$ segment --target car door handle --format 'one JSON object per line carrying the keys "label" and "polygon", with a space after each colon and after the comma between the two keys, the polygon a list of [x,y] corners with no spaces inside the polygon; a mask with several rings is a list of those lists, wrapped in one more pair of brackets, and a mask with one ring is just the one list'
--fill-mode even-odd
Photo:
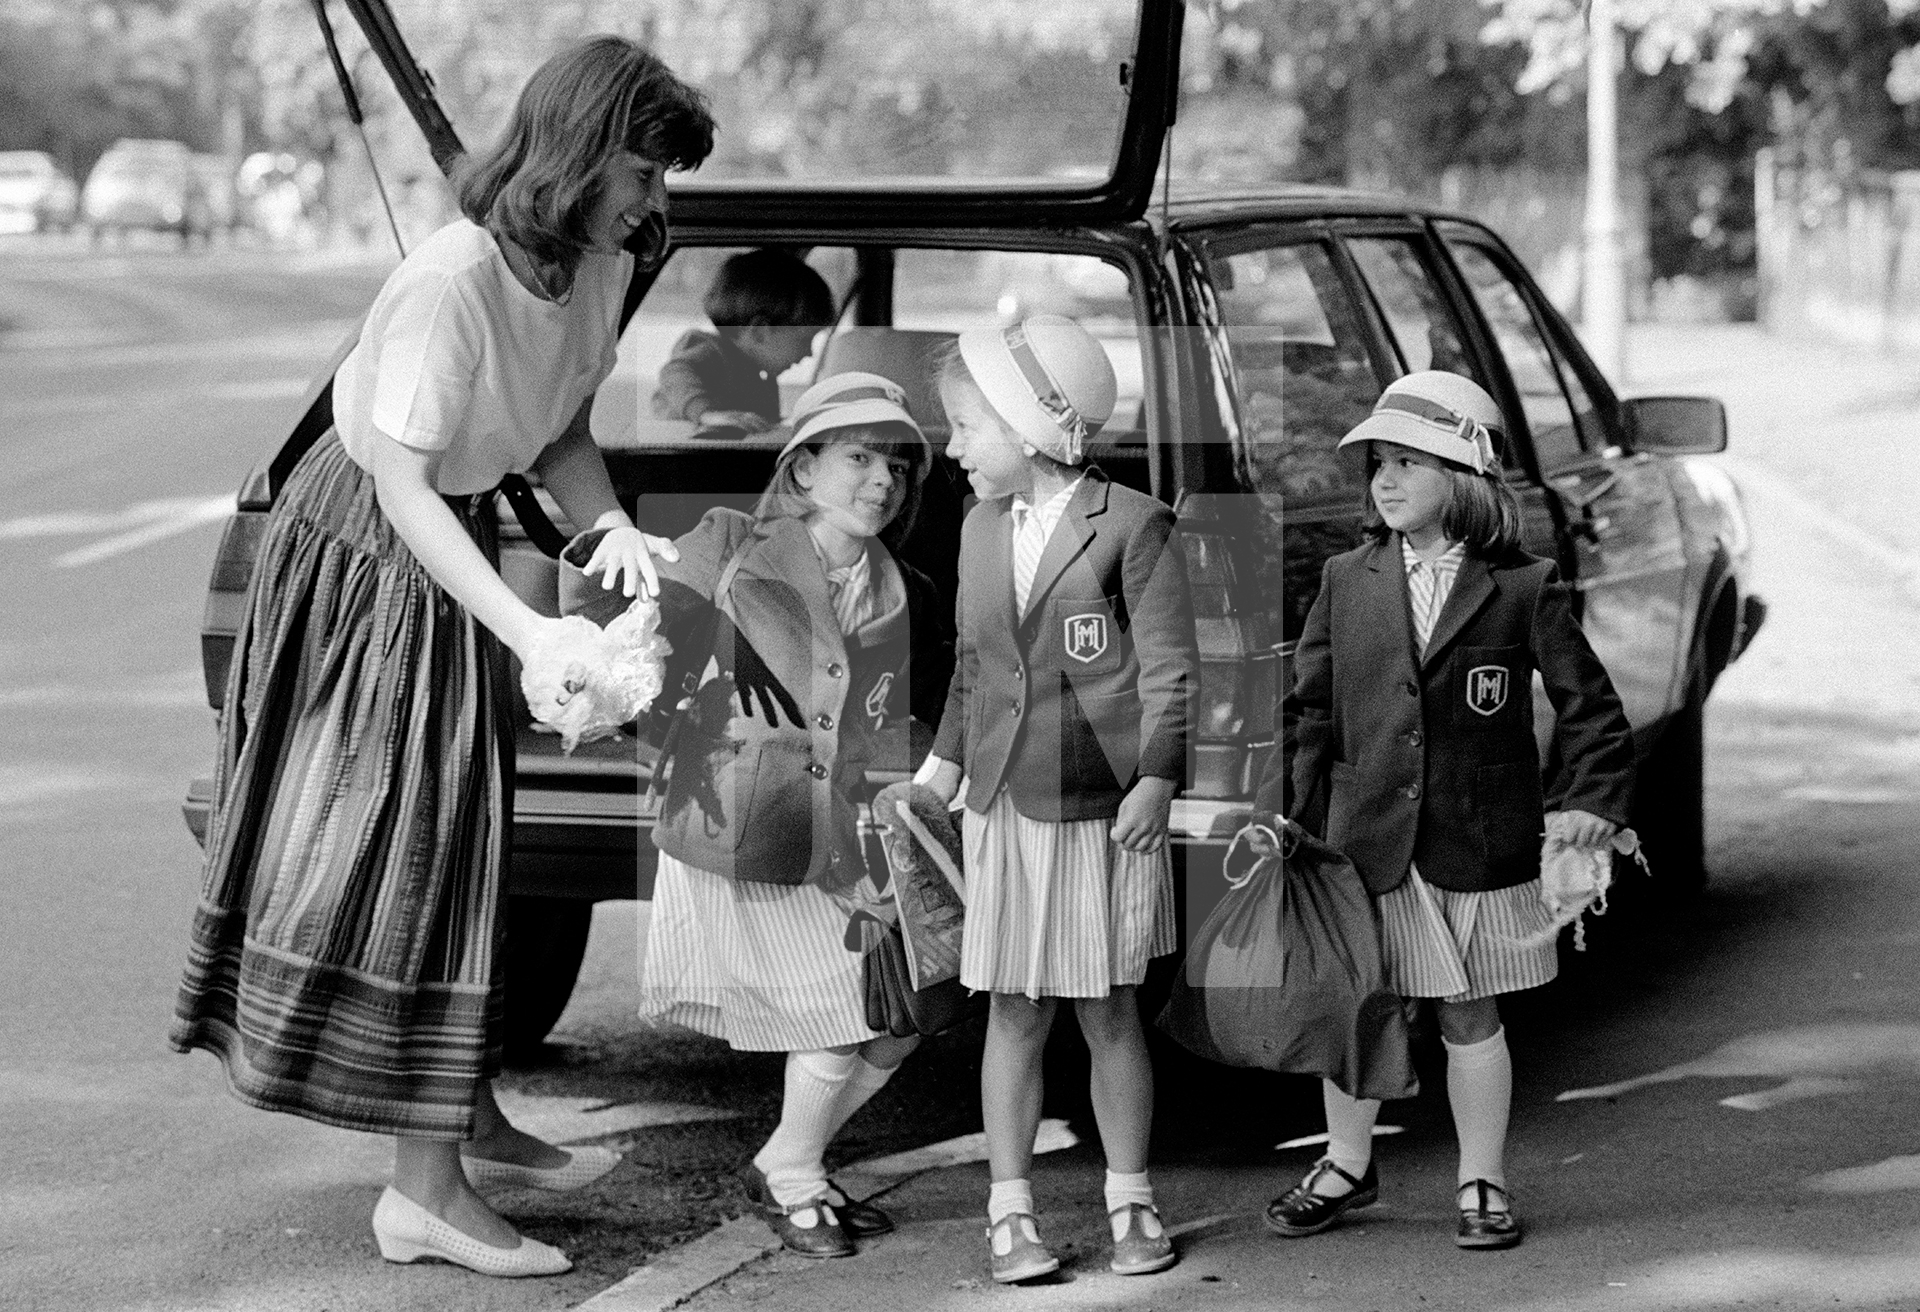
{"label": "car door handle", "polygon": [[1573,535],[1590,543],[1597,544],[1612,524],[1608,516],[1593,516],[1589,515],[1570,523],[1570,531]]}

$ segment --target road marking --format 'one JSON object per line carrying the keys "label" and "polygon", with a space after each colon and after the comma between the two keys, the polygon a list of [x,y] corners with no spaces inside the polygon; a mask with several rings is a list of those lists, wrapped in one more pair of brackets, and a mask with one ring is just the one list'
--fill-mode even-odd
{"label": "road marking", "polygon": [[497,1095],[501,1108],[516,1127],[554,1144],[574,1143],[644,1128],[740,1118],[741,1113],[718,1108],[680,1103],[652,1103],[608,1104],[604,1099],[589,1097],[547,1097],[500,1090]]}
{"label": "road marking", "polygon": [[[911,1175],[955,1165],[988,1160],[985,1132],[976,1132],[907,1151],[867,1160],[846,1168],[845,1174],[878,1177]],[[1080,1141],[1063,1119],[1049,1118],[1041,1120],[1035,1137],[1034,1152],[1040,1154],[1063,1150],[1076,1145]]]}
{"label": "road marking", "polygon": [[[1329,1142],[1329,1136],[1325,1131],[1317,1134],[1310,1135],[1288,1140],[1275,1145],[1275,1151],[1320,1145]],[[1376,1124],[1372,1130],[1373,1138],[1404,1133],[1404,1127],[1388,1124]]]}
{"label": "road marking", "polygon": [[1803,1182],[1805,1186],[1815,1191],[1838,1194],[1860,1194],[1920,1190],[1920,1155],[1903,1155],[1889,1158],[1873,1164],[1834,1170],[1812,1176]]}
{"label": "road marking", "polygon": [[53,564],[59,568],[74,568],[95,563],[189,531],[202,525],[225,519],[235,511],[236,499],[232,493],[219,496],[174,503],[148,516],[148,521],[141,526],[70,551],[55,558]]}

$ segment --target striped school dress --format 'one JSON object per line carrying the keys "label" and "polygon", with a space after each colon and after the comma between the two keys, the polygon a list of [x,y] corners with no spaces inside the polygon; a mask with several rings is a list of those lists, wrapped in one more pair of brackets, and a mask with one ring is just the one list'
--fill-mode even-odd
{"label": "striped school dress", "polygon": [[[295,467],[269,521],[237,640],[221,724],[202,890],[169,1041],[176,1050],[205,1049],[222,1058],[234,1093],[251,1105],[362,1131],[446,1140],[470,1138],[477,1084],[500,1070],[499,893],[507,831],[503,808],[511,757],[502,648],[432,581],[378,509],[373,482],[330,431]],[[450,499],[459,520],[490,560],[497,554],[491,495]]]}
{"label": "striped school dress", "polygon": [[[1541,900],[1539,879],[1484,893],[1439,888],[1422,879],[1416,865],[1401,884],[1376,900],[1381,918],[1383,956],[1390,986],[1403,997],[1426,997],[1462,1002],[1543,985],[1557,976],[1557,951],[1553,939],[1528,947],[1521,942],[1550,927],[1551,919]],[[1434,562],[1422,561],[1402,537],[1402,559],[1407,575],[1410,610],[1417,644],[1423,653],[1465,558],[1465,546],[1457,543]]]}
{"label": "striped school dress", "polygon": [[[733,880],[661,852],[659,856],[641,971],[639,1016],[646,1021],[686,1027],[747,1051],[809,1051],[860,1043],[882,1036],[866,1023],[862,949],[845,946],[851,912],[862,905],[884,901],[870,877],[834,894],[810,884],[784,886]],[[851,567],[827,570],[828,588],[840,629],[852,645],[867,622],[905,601],[897,573],[874,577],[864,552]]]}
{"label": "striped school dress", "polygon": [[[1106,997],[1114,987],[1140,984],[1150,959],[1176,951],[1177,937],[1169,845],[1150,853],[1128,852],[1111,841],[1112,818],[1051,822],[1022,816],[1003,787],[983,814],[964,808],[962,823],[968,897],[962,944],[961,982],[970,989],[1039,997]],[[1078,487],[1078,479],[1038,508],[1017,495],[1012,504],[1014,613],[1024,613],[1045,546]]]}

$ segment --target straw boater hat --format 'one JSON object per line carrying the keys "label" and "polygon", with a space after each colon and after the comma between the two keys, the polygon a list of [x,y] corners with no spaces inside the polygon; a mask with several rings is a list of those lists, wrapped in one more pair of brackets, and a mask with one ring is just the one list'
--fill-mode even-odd
{"label": "straw boater hat", "polygon": [[1483,388],[1465,377],[1450,372],[1430,370],[1408,374],[1389,385],[1376,402],[1372,413],[1341,440],[1339,447],[1375,441],[1388,442],[1425,452],[1484,475],[1499,471],[1495,435],[1503,434],[1503,421],[1497,404]]}
{"label": "straw boater hat", "polygon": [[830,376],[812,385],[798,399],[792,419],[793,433],[780,454],[783,458],[803,444],[819,440],[834,430],[865,425],[891,424],[905,427],[919,443],[923,455],[918,464],[920,476],[924,478],[931,465],[932,449],[920,427],[908,411],[905,391],[891,380],[874,373],[851,371]]}
{"label": "straw boater hat", "polygon": [[1059,315],[1035,315],[1006,328],[969,330],[958,335],[958,348],[968,371],[995,410],[1029,446],[1063,464],[1078,465],[1084,457],[1086,444],[1112,416],[1117,397],[1117,384],[1112,364],[1098,342],[1078,323]]}

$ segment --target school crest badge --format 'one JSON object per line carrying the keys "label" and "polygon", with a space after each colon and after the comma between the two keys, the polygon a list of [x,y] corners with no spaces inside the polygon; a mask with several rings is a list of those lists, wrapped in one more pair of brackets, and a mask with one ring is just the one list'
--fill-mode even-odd
{"label": "school crest badge", "polygon": [[1107,615],[1097,613],[1084,613],[1065,617],[1063,624],[1063,642],[1068,656],[1082,663],[1090,663],[1102,655],[1107,649],[1109,638]]}
{"label": "school crest badge", "polygon": [[869,692],[864,703],[865,710],[872,721],[875,729],[882,727],[886,717],[886,707],[895,676],[893,672],[889,671],[881,674]]}
{"label": "school crest badge", "polygon": [[1508,668],[1488,665],[1473,667],[1466,674],[1466,700],[1470,709],[1483,716],[1492,716],[1504,706],[1508,698],[1510,678]]}

